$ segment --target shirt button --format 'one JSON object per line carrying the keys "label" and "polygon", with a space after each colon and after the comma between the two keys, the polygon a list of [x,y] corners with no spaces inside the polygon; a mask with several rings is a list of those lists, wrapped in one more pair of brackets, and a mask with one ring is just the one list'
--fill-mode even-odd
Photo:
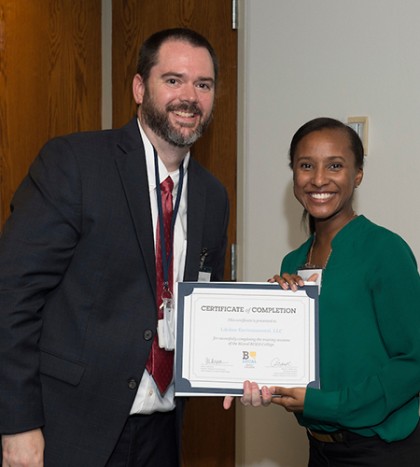
{"label": "shirt button", "polygon": [[153,336],[153,332],[151,330],[147,329],[146,331],[145,329],[143,336],[146,341],[147,341],[151,340]]}
{"label": "shirt button", "polygon": [[153,396],[154,392],[152,389],[150,389],[149,394],[150,397]]}
{"label": "shirt button", "polygon": [[135,390],[137,387],[137,382],[134,378],[128,380],[128,388],[131,390]]}

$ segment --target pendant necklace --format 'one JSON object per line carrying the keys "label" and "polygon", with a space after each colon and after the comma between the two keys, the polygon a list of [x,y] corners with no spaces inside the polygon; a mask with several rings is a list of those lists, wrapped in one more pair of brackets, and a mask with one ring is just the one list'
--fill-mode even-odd
{"label": "pendant necklace", "polygon": [[[315,241],[316,243],[316,233],[314,233],[314,236],[312,244],[309,251],[307,262],[305,263],[305,267],[309,269],[317,268],[317,266],[313,264],[312,263],[312,257]],[[323,266],[320,266],[321,269],[326,269],[328,263],[332,253],[332,249],[330,246],[330,250]],[[353,211],[353,215],[345,225],[356,217],[357,217],[357,213]]]}
{"label": "pendant necklace", "polygon": [[[316,265],[312,264],[312,256],[314,245],[316,241],[316,234],[314,234],[314,238],[310,249],[307,261],[305,264],[305,268],[312,269],[317,267]],[[323,266],[320,266],[321,269],[325,269],[327,266],[329,260],[332,253],[332,248],[330,248],[330,250],[325,262]]]}

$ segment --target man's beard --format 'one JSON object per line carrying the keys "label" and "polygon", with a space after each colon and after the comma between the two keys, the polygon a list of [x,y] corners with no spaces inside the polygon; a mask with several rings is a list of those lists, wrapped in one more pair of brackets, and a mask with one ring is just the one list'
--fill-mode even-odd
{"label": "man's beard", "polygon": [[195,102],[191,103],[186,102],[176,105],[168,105],[163,113],[155,106],[150,94],[146,90],[140,110],[142,117],[144,121],[156,135],[160,137],[167,142],[178,147],[189,147],[202,136],[212,119],[212,113],[206,120],[201,122],[194,131],[187,135],[182,134],[182,132],[171,124],[168,117],[168,113],[172,111],[179,111],[201,115],[203,114]]}

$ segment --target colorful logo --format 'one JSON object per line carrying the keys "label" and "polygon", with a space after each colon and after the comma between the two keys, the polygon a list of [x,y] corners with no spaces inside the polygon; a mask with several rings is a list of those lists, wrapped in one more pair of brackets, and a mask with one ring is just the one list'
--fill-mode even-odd
{"label": "colorful logo", "polygon": [[242,360],[245,367],[253,367],[257,362],[256,360],[257,356],[257,352],[255,351],[242,351]]}

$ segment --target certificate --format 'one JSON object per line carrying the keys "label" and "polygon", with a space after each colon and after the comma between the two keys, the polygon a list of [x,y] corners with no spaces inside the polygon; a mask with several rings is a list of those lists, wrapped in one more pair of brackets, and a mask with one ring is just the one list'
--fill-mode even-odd
{"label": "certificate", "polygon": [[243,382],[247,380],[254,381],[261,385],[291,387],[319,386],[318,343],[318,285],[306,285],[295,292],[281,289],[278,284],[264,283],[236,283],[182,282],[177,284],[176,298],[175,396],[241,395],[243,391]]}

